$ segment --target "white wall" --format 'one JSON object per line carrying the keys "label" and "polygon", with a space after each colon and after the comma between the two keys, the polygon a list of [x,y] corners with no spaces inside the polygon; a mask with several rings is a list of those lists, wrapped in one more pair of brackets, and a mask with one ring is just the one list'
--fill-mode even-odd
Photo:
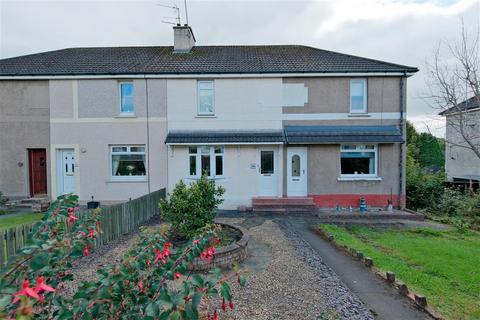
{"label": "white wall", "polygon": [[[259,165],[258,146],[225,146],[224,151],[224,178],[216,180],[216,183],[224,187],[226,190],[224,197],[224,202],[219,208],[231,210],[237,209],[239,205],[251,206],[252,202],[252,197],[258,196],[258,169]],[[171,146],[169,152],[168,159],[169,163],[168,184],[168,192],[172,191],[174,187],[181,179],[187,183],[195,180],[188,177],[188,148],[185,146]],[[282,179],[283,173],[281,154],[281,146],[273,146],[276,151],[277,161],[278,195],[281,196]]]}
{"label": "white wall", "polygon": [[[88,95],[99,96],[99,92],[106,89],[95,80],[82,80],[82,86],[90,90],[79,90],[79,81],[72,81],[50,81],[50,103],[52,111],[50,121],[50,136],[51,150],[50,154],[52,189],[52,197],[57,197],[57,189],[56,185],[57,175],[56,150],[70,148],[75,150],[76,156],[76,192],[80,197],[80,201],[89,201],[92,195],[98,200],[105,203],[123,201],[143,195],[148,193],[148,180],[137,182],[119,182],[111,179],[111,172],[110,145],[118,145],[141,144],[146,146],[149,158],[150,170],[149,182],[151,192],[167,186],[167,148],[164,142],[166,138],[166,118],[163,111],[163,117],[161,110],[166,110],[165,101],[166,87],[163,80],[153,81],[149,85],[149,106],[153,110],[150,114],[148,129],[150,138],[149,151],[147,143],[147,120],[142,110],[138,117],[126,118],[115,117],[116,111],[109,115],[108,110],[117,110],[118,106],[115,101],[111,104],[111,99],[99,99],[95,101],[98,111],[88,113],[89,104],[81,102],[87,100]],[[143,101],[145,96],[145,87],[140,90],[136,90],[135,94],[140,96],[135,101]],[[107,80],[114,83],[112,91],[104,93],[113,96],[118,96],[116,81]],[[136,102],[136,106],[141,111],[142,104]],[[82,113],[87,116],[81,118]],[[145,84],[140,81],[139,85]]]}
{"label": "white wall", "polygon": [[282,129],[282,104],[283,92],[282,79],[215,79],[215,117],[197,117],[197,79],[185,79],[167,80],[168,109],[167,113],[169,130],[241,130],[264,129]]}

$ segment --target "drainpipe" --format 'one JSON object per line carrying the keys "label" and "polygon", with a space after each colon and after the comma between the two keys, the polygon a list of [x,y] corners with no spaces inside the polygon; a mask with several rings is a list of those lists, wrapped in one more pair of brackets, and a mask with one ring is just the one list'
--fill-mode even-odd
{"label": "drainpipe", "polygon": [[[401,203],[403,187],[403,170],[404,146],[405,142],[401,142],[399,146],[399,179],[398,202],[398,208],[401,209],[402,207]],[[404,101],[404,80],[406,76],[405,71],[404,74],[400,79],[399,87],[400,89],[400,118],[399,122],[400,128],[400,134],[403,140],[404,138],[404,110],[405,106]]]}
{"label": "drainpipe", "polygon": [[[146,94],[145,98],[146,108],[146,137],[147,151],[146,155],[147,159],[147,182],[148,194],[152,193],[151,192],[151,184],[150,163],[150,142],[149,121],[149,107],[148,82],[146,76],[144,76],[145,84],[145,94]],[[147,210],[150,215],[150,201],[147,201]]]}

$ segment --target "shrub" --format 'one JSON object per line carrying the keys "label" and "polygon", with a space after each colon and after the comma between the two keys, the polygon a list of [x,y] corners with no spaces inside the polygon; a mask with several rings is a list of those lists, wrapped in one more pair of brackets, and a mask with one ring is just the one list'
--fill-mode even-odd
{"label": "shrub", "polygon": [[[88,255],[96,238],[100,232],[100,208],[81,215],[78,212],[77,196],[67,195],[54,202],[41,221],[35,227],[27,245],[18,251],[3,268],[0,277],[0,319],[135,319],[199,319],[198,307],[203,300],[208,300],[207,309],[208,317],[218,319],[219,310],[234,309],[234,304],[228,281],[235,277],[240,284],[244,284],[245,280],[238,271],[223,276],[219,269],[208,277],[197,274],[192,276],[187,270],[189,263],[197,257],[208,260],[212,258],[215,249],[213,245],[217,240],[214,232],[207,228],[203,229],[198,237],[175,251],[170,243],[166,241],[162,230],[142,233],[140,241],[124,258],[120,263],[108,266],[98,270],[99,280],[82,283],[73,297],[67,297],[60,289],[63,282],[73,280],[75,276],[71,271],[73,260],[83,255]],[[220,297],[222,303],[213,299]]]}
{"label": "shrub", "polygon": [[162,217],[172,225],[173,231],[183,238],[188,239],[194,237],[198,231],[206,225],[213,223],[216,213],[216,209],[224,200],[220,197],[224,194],[225,190],[222,186],[216,186],[214,181],[208,180],[206,176],[202,176],[199,180],[187,186],[182,180],[177,184],[174,189],[168,200],[162,199],[159,205]]}
{"label": "shrub", "polygon": [[9,200],[5,197],[4,197],[2,192],[0,192],[0,205],[6,204],[5,203]]}
{"label": "shrub", "polygon": [[444,193],[444,183],[445,177],[443,173],[429,173],[418,165],[412,158],[407,155],[407,174],[406,179],[407,201],[407,207],[414,210],[430,208],[437,203]]}

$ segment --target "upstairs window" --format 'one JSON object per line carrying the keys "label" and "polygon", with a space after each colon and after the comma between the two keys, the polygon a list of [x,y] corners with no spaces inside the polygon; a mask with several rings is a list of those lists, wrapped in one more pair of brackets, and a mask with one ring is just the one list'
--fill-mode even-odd
{"label": "upstairs window", "polygon": [[377,147],[374,145],[341,145],[341,175],[348,177],[376,177],[377,173]]}
{"label": "upstairs window", "polygon": [[133,83],[129,82],[122,82],[119,84],[120,90],[120,113],[123,114],[134,114],[134,109],[133,96],[134,92]]}
{"label": "upstairs window", "polygon": [[350,113],[367,113],[367,83],[366,79],[351,79],[350,84]]}
{"label": "upstairs window", "polygon": [[194,177],[200,177],[201,175],[205,175],[211,178],[222,176],[224,171],[223,165],[224,161],[224,147],[218,146],[189,146],[189,176]]}
{"label": "upstairs window", "polygon": [[198,103],[198,115],[214,115],[214,81],[210,80],[208,81],[198,81],[197,95]]}
{"label": "upstairs window", "polygon": [[111,146],[111,160],[112,178],[131,179],[136,179],[140,178],[142,179],[146,177],[146,160],[145,145],[135,145],[129,146],[125,145],[123,146]]}

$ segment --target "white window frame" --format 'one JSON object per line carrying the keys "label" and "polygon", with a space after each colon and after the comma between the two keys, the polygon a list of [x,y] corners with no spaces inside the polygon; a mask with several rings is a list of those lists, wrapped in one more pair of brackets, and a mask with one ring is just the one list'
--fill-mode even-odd
{"label": "white window frame", "polygon": [[[120,116],[134,116],[135,114],[135,104],[133,100],[135,95],[135,91],[134,84],[132,81],[122,81],[118,83],[119,101],[119,106]],[[122,111],[122,85],[125,85],[123,84],[128,84],[132,86],[132,100],[133,110],[130,112],[128,112]]]}
{"label": "white window frame", "polygon": [[[340,145],[340,178],[378,178],[378,144],[371,144],[365,143],[367,144],[344,144]],[[356,152],[360,153],[365,152],[374,152],[374,174],[342,174],[341,162],[341,158],[343,152]],[[355,146],[355,149],[344,149],[345,146]],[[366,149],[365,147],[366,145],[375,147],[372,149]]]}
{"label": "white window frame", "polygon": [[[198,80],[197,83],[197,115],[200,116],[214,116],[215,114],[215,84],[214,80]],[[200,91],[203,90],[210,90],[212,93],[212,112],[202,112],[200,108],[201,104],[200,103]],[[203,83],[211,83],[212,85],[212,89],[200,89],[200,85]]]}
{"label": "white window frame", "polygon": [[[349,96],[350,112],[352,114],[358,114],[367,113],[368,108],[367,105],[368,101],[367,96],[368,91],[367,84],[368,86],[367,79],[363,78],[353,78],[355,79],[350,79],[350,88],[349,92],[350,92]],[[352,85],[356,83],[362,83],[363,85],[363,106],[362,110],[352,110]]]}
{"label": "white window frame", "polygon": [[[146,181],[148,178],[148,162],[146,145],[142,144],[137,145],[109,145],[110,154],[109,159],[110,176],[111,180],[122,181]],[[119,176],[113,175],[113,155],[145,155],[145,175],[141,176]],[[128,151],[122,152],[114,152],[112,149],[116,147],[126,147]],[[143,147],[145,151],[139,152],[131,151],[131,147]]]}
{"label": "white window frame", "polygon": [[[201,171],[201,158],[202,156],[201,149],[205,147],[209,147],[210,165],[210,174],[207,178],[212,179],[225,178],[225,147],[220,145],[192,145],[188,146],[188,150],[187,167],[188,172],[187,177],[195,179],[199,179],[203,173]],[[221,155],[222,159],[222,175],[216,175],[216,157]],[[190,175],[190,157],[196,156],[196,171],[194,175]],[[197,148],[197,153],[191,153],[190,150],[191,146]],[[221,148],[223,152],[219,153],[215,153],[215,148]]]}

